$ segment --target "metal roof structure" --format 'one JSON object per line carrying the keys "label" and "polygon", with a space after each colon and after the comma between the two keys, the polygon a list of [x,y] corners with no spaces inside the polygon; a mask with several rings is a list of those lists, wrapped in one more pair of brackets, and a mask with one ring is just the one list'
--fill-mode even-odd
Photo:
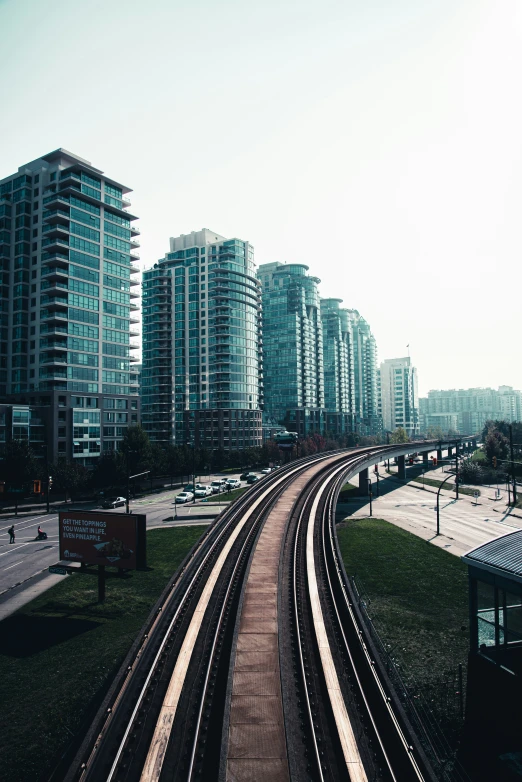
{"label": "metal roof structure", "polygon": [[462,559],[467,565],[482,569],[494,574],[503,576],[512,580],[522,583],[522,529],[510,532],[477,547],[468,552]]}

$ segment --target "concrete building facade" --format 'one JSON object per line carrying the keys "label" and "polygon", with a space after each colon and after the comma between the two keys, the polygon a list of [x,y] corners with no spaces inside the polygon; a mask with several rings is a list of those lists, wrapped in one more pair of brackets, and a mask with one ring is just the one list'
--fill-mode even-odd
{"label": "concrete building facade", "polygon": [[138,381],[133,369],[131,338],[138,336],[135,327],[138,294],[134,277],[138,230],[133,224],[137,218],[129,212],[128,189],[85,160],[61,148],[20,167],[17,172],[0,181],[0,400],[42,410],[42,419],[47,421],[46,441],[50,461],[60,457],[75,459],[88,466],[104,452],[117,449],[128,424],[139,422]]}
{"label": "concrete building facade", "polygon": [[384,430],[392,431],[399,427],[403,427],[410,437],[418,436],[420,432],[417,369],[412,365],[410,357],[388,359],[381,363],[379,370],[378,381],[380,393],[380,408]]}
{"label": "concrete building facade", "polygon": [[511,387],[503,385],[497,390],[490,388],[453,389],[445,390],[432,390],[428,392],[428,396],[420,399],[421,432],[425,432],[429,427],[430,418],[437,415],[454,414],[457,418],[457,431],[462,434],[473,434],[480,433],[487,420],[505,420],[509,422],[522,421],[522,392]]}
{"label": "concrete building facade", "polygon": [[228,239],[207,229],[195,232],[170,239],[170,252],[143,275],[143,364],[141,373],[143,426],[155,443],[181,445],[194,442],[197,447],[228,450],[262,445],[262,405],[261,296],[259,283],[255,275],[254,250],[250,243],[237,239]]}

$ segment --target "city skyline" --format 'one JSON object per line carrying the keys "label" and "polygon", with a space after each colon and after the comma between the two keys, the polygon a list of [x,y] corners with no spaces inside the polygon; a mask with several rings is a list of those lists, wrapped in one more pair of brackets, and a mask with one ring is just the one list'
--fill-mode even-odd
{"label": "city skyline", "polygon": [[[29,51],[23,65],[11,71],[3,93],[8,116],[31,117],[31,122],[17,121],[17,133],[7,134],[0,152],[0,177],[8,176],[17,165],[61,146],[94,161],[122,181],[132,181],[142,232],[142,267],[150,268],[167,250],[168,236],[216,225],[227,235],[248,236],[256,249],[256,263],[305,263],[321,278],[324,297],[342,296],[346,306],[364,312],[379,344],[379,361],[404,354],[407,343],[419,372],[421,396],[433,388],[489,386],[502,382],[522,388],[522,365],[514,360],[507,335],[516,329],[521,240],[519,234],[522,112],[513,98],[522,57],[520,8],[513,2],[401,3],[301,3],[299,16],[289,4],[242,7],[233,2],[175,5],[157,0],[145,8],[136,3],[90,3],[91,13],[79,15],[78,5],[60,1],[37,6],[24,1],[0,3],[0,37],[5,63],[14,62],[22,35]],[[84,47],[93,54],[88,71],[62,66]],[[47,95],[55,79],[67,99],[59,116]],[[47,41],[58,35],[61,57],[51,58]],[[118,89],[98,90],[119,72]],[[501,303],[489,312],[486,305],[492,289]],[[124,60],[134,35],[140,50]]]}

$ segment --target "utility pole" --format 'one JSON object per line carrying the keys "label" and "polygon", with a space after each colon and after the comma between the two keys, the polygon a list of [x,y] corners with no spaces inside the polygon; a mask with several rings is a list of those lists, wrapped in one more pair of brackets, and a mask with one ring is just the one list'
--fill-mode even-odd
{"label": "utility pole", "polygon": [[516,485],[515,466],[514,462],[513,439],[512,426],[510,423],[509,427],[510,441],[510,450],[511,464],[513,484],[513,507],[516,507],[517,499],[516,489]]}

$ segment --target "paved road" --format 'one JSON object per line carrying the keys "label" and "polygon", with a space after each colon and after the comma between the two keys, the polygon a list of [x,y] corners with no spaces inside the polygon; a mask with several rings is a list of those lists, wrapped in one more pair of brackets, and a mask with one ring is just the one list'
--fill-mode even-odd
{"label": "paved road", "polygon": [[[14,595],[27,591],[33,596],[38,592],[44,573],[46,578],[46,585],[51,585],[65,577],[59,576],[49,576],[47,572],[49,566],[57,563],[59,558],[58,539],[58,513],[52,512],[17,517],[0,518],[0,604],[4,603]],[[194,503],[178,505],[174,510],[174,498],[180,491],[180,487],[130,502],[130,509],[137,513],[145,513],[147,517],[147,528],[209,524],[228,504],[225,495],[209,497],[206,501],[198,500]],[[34,541],[40,524],[48,535],[47,541]],[[9,544],[9,537],[7,531],[13,523],[15,527],[16,539],[14,544]],[[125,508],[121,507],[109,512],[120,513],[125,512]],[[28,601],[24,598],[20,598],[17,606]],[[4,614],[0,607],[0,620]],[[214,480],[216,476],[210,476],[210,480]]]}
{"label": "paved road", "polygon": [[[396,480],[388,478],[380,481],[381,497],[373,499],[373,516],[387,520],[459,556],[467,552],[472,548],[512,530],[522,528],[522,518],[512,515],[506,507],[506,498],[501,497],[499,501],[493,501],[494,490],[484,491],[477,505],[472,497],[462,495],[458,502],[450,492],[441,493],[440,504],[440,535],[436,536],[436,494],[416,484],[400,486]],[[369,504],[366,500],[348,502],[338,506],[338,519],[343,516],[368,517],[370,509]],[[516,512],[522,516],[522,512]]]}

